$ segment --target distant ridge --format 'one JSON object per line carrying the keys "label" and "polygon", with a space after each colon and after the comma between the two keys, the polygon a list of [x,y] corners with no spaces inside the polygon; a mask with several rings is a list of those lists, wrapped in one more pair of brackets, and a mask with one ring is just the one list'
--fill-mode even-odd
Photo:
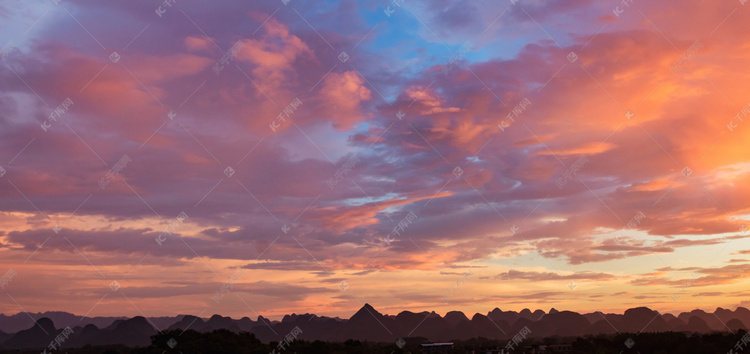
{"label": "distant ridge", "polygon": [[[750,322],[750,310],[743,307],[732,310],[717,308],[712,314],[699,309],[675,315],[659,313],[646,307],[629,308],[622,314],[606,314],[599,312],[580,314],[572,311],[542,310],[503,311],[496,308],[486,314],[474,314],[470,319],[461,311],[450,311],[443,317],[434,312],[418,312],[404,311],[396,315],[384,315],[368,303],[347,319],[323,317],[312,314],[293,314],[284,316],[282,321],[271,321],[259,316],[255,320],[245,317],[238,319],[216,315],[206,319],[188,315],[171,317],[145,318],[106,317],[84,318],[62,312],[49,312],[37,314],[20,313],[12,316],[0,316],[0,328],[12,328],[19,325],[19,318],[25,317],[27,326],[12,333],[0,329],[0,349],[41,349],[68,325],[74,332],[62,347],[73,348],[86,346],[121,345],[136,347],[149,345],[152,336],[163,330],[192,330],[206,332],[222,329],[234,332],[250,332],[263,342],[278,341],[297,327],[301,330],[298,339],[342,342],[348,339],[378,342],[393,342],[405,337],[423,337],[433,341],[465,340],[478,337],[506,341],[527,327],[531,337],[538,338],[553,336],[571,337],[592,334],[659,332],[673,331],[701,333],[747,329]],[[29,316],[38,318],[33,324]]]}
{"label": "distant ridge", "polygon": [[[53,311],[41,313],[21,312],[17,314],[8,316],[0,313],[0,332],[10,333],[14,333],[28,328],[35,323],[33,319],[48,318],[52,320],[56,326],[63,328],[67,326],[73,327],[78,326],[82,327],[89,324],[92,324],[99,328],[105,328],[113,324],[115,321],[128,319],[128,317],[85,317],[65,312]],[[172,317],[151,317],[148,319],[158,327],[163,329],[180,320],[185,315],[179,315]]]}

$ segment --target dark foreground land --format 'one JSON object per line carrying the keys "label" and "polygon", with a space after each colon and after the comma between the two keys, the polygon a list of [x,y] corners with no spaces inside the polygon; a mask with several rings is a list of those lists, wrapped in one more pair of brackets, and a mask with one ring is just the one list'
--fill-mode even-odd
{"label": "dark foreground land", "polygon": [[[509,341],[478,338],[468,340],[454,341],[452,347],[430,350],[421,346],[430,342],[421,337],[407,338],[397,343],[379,343],[355,340],[348,340],[342,343],[298,340],[292,341],[280,349],[278,342],[263,343],[250,332],[235,333],[227,330],[217,330],[205,333],[190,331],[173,330],[153,336],[151,346],[139,348],[130,348],[123,346],[88,346],[76,349],[66,348],[53,351],[47,350],[47,353],[89,354],[98,353],[112,354],[217,353],[255,353],[259,354],[276,353],[447,353],[502,353]],[[647,354],[680,353],[689,354],[726,353],[730,354],[750,353],[750,336],[742,329],[735,333],[719,332],[708,334],[693,334],[674,332],[604,335],[577,337],[550,337],[542,339],[525,339],[506,353],[554,353],[558,352],[573,353],[634,353]],[[33,350],[5,350],[0,353],[45,353],[42,348]]]}

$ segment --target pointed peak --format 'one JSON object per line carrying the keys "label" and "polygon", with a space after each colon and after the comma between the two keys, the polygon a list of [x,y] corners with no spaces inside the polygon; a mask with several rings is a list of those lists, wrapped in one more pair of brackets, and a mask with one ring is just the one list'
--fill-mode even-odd
{"label": "pointed peak", "polygon": [[368,303],[365,303],[362,308],[357,312],[360,312],[365,311],[374,314],[380,314],[377,310]]}
{"label": "pointed peak", "polygon": [[362,308],[357,311],[357,314],[362,313],[368,313],[377,316],[382,316],[382,314],[376,310],[375,309],[373,306],[368,303],[363,305]]}

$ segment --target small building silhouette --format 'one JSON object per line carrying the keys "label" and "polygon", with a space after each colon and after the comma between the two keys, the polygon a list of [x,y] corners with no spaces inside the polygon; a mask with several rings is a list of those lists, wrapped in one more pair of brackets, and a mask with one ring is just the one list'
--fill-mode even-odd
{"label": "small building silhouette", "polygon": [[554,345],[550,345],[528,346],[524,349],[530,350],[529,353],[537,354],[538,353],[557,353],[572,352],[572,344],[556,344]]}
{"label": "small building silhouette", "polygon": [[421,349],[422,353],[452,353],[454,343],[450,342],[445,342],[443,343],[429,343],[421,344]]}

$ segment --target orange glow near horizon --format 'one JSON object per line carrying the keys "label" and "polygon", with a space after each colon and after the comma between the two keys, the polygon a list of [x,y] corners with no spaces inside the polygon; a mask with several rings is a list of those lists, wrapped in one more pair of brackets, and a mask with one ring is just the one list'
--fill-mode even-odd
{"label": "orange glow near horizon", "polygon": [[[0,4],[8,23],[0,24],[3,65],[0,82],[0,275],[14,273],[0,290],[0,313],[64,311],[83,316],[171,316],[182,314],[281,319],[291,313],[347,318],[367,303],[385,315],[408,311],[486,313],[494,309],[623,313],[628,308],[647,307],[665,314],[750,306],[750,134],[750,6],[735,2],[636,3],[615,17],[609,5],[590,1],[505,4],[484,0],[462,5],[450,0],[441,8],[416,3],[385,17],[382,6],[333,1],[290,8],[276,1],[209,6],[186,3],[157,16],[142,4],[24,4],[19,9]],[[213,297],[231,282],[220,302]]]}

